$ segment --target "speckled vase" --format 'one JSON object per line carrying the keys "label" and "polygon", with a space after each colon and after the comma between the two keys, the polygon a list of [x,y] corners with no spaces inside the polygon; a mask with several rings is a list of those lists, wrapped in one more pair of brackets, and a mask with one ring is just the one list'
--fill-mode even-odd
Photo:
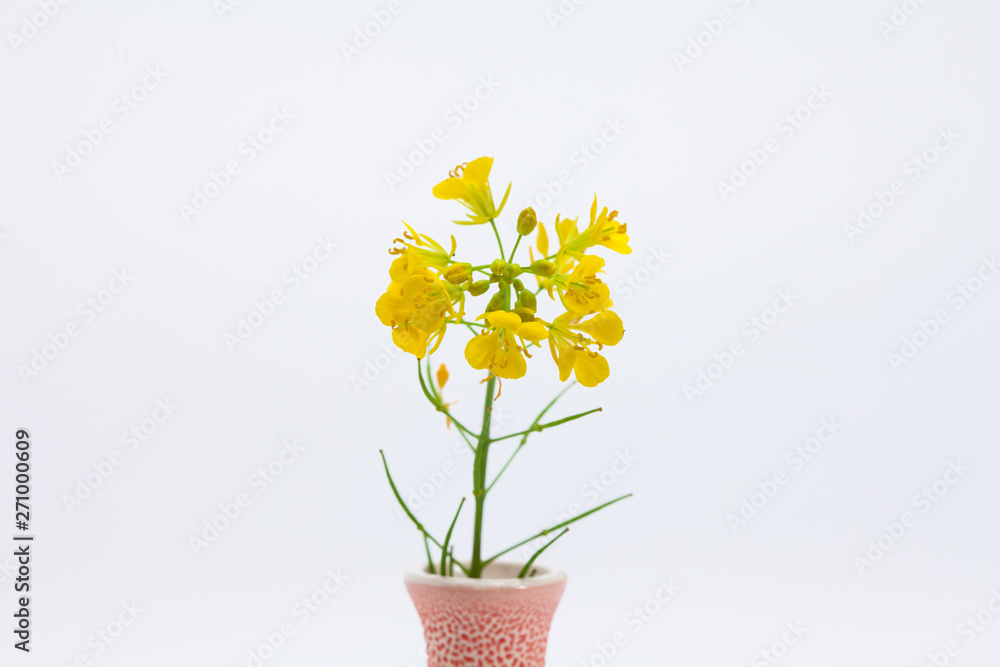
{"label": "speckled vase", "polygon": [[551,622],[566,585],[566,574],[538,567],[534,577],[517,579],[521,565],[510,563],[494,563],[487,567],[483,579],[470,579],[464,576],[446,577],[428,574],[426,570],[409,571],[405,577],[406,586],[423,624],[428,656],[428,667],[544,667],[547,642]]}

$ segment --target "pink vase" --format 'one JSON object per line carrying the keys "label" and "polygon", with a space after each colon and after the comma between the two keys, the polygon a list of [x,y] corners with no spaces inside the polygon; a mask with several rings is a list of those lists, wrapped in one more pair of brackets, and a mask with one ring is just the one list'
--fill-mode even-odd
{"label": "pink vase", "polygon": [[408,572],[405,577],[406,586],[424,626],[429,667],[544,667],[547,642],[551,621],[566,585],[566,574],[538,567],[534,577],[517,579],[521,565],[509,563],[494,563],[487,567],[483,579],[470,579],[464,576],[444,577],[429,574],[424,570]]}

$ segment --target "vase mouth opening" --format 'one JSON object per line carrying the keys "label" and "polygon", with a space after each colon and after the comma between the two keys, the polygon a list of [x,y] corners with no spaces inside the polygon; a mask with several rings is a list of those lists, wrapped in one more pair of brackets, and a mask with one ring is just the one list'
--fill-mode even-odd
{"label": "vase mouth opening", "polygon": [[[405,578],[407,582],[448,586],[486,588],[530,588],[555,584],[566,580],[565,573],[541,566],[531,566],[535,576],[517,577],[523,567],[523,563],[500,561],[488,564],[484,570],[482,579],[471,579],[457,567],[454,576],[445,577],[437,574],[431,574],[428,565],[407,572]],[[468,563],[463,561],[463,565],[468,567]]]}

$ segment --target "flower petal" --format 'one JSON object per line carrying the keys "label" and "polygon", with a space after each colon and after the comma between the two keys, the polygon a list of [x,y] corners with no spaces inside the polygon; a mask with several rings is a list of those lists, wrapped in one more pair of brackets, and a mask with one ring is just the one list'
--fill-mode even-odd
{"label": "flower petal", "polygon": [[624,332],[623,323],[619,316],[612,311],[606,310],[600,312],[588,321],[575,325],[573,328],[588,334],[595,340],[603,345],[613,346],[620,342]]}
{"label": "flower petal", "polygon": [[494,332],[475,336],[471,339],[466,346],[465,351],[465,357],[469,364],[475,369],[482,370],[489,368],[499,348],[499,344],[500,338],[498,333]]}
{"label": "flower petal", "polygon": [[520,317],[515,313],[497,310],[486,314],[486,318],[490,325],[501,328],[508,329],[515,331],[520,327],[522,322]]}
{"label": "flower petal", "polygon": [[610,371],[608,363],[604,357],[597,353],[583,351],[576,354],[574,362],[574,371],[577,379],[581,385],[588,387],[594,387],[609,377]]}
{"label": "flower petal", "polygon": [[514,333],[524,339],[536,342],[546,339],[548,336],[548,331],[544,325],[537,321],[523,323]]}
{"label": "flower petal", "polygon": [[461,179],[452,177],[435,185],[432,192],[435,197],[445,200],[460,199],[466,196],[468,192],[467,184]]}
{"label": "flower petal", "polygon": [[412,310],[408,302],[403,299],[399,295],[388,292],[379,297],[376,303],[376,314],[381,322],[385,325],[391,327],[406,322],[412,314]]}
{"label": "flower petal", "polygon": [[393,330],[392,337],[395,344],[400,348],[405,351],[415,355],[419,359],[425,357],[428,338],[428,333],[412,325],[403,325],[397,327]]}
{"label": "flower petal", "polygon": [[576,350],[572,347],[557,345],[550,340],[550,347],[560,375],[560,381],[566,381],[572,373],[574,365],[574,359],[576,355]]}
{"label": "flower petal", "polygon": [[539,221],[538,226],[537,247],[541,255],[541,258],[548,256],[549,243],[547,232],[543,223]]}
{"label": "flower petal", "polygon": [[519,348],[515,345],[511,345],[507,351],[503,352],[499,355],[496,363],[491,367],[491,371],[500,378],[509,379],[518,379],[524,376],[526,372],[526,362]]}
{"label": "flower petal", "polygon": [[463,180],[476,185],[484,185],[488,179],[490,174],[493,162],[493,158],[489,157],[480,157],[470,162],[464,167],[462,176]]}

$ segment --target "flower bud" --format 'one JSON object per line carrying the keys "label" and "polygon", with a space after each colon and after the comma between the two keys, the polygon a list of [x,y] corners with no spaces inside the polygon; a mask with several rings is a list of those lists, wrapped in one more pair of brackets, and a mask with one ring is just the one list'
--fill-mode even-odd
{"label": "flower bud", "polygon": [[473,282],[467,291],[473,296],[478,296],[483,294],[489,290],[491,282],[484,279]]}
{"label": "flower bud", "polygon": [[530,322],[535,320],[534,311],[523,307],[516,307],[512,312],[516,313],[520,317],[523,322]]}
{"label": "flower bud", "polygon": [[519,214],[516,226],[518,233],[522,236],[526,236],[533,232],[537,225],[537,220],[535,211],[530,207],[526,208]]}
{"label": "flower bud", "polygon": [[486,308],[486,312],[491,312],[504,309],[506,304],[505,292],[501,291],[493,295]]}
{"label": "flower bud", "polygon": [[455,263],[446,269],[442,274],[445,280],[454,285],[458,285],[468,281],[471,275],[471,264],[465,263]]}
{"label": "flower bud", "polygon": [[508,264],[502,259],[497,259],[492,262],[490,267],[493,274],[498,275],[502,275]]}
{"label": "flower bud", "polygon": [[516,306],[526,308],[533,312],[537,310],[537,301],[534,293],[528,290],[523,290],[517,299]]}
{"label": "flower bud", "polygon": [[516,292],[520,293],[524,288],[523,282],[518,279],[514,279],[512,283],[511,283]]}
{"label": "flower bud", "polygon": [[530,266],[529,269],[532,273],[542,276],[551,276],[555,274],[556,268],[552,262],[544,259],[535,260]]}
{"label": "flower bud", "polygon": [[518,264],[509,264],[506,268],[505,272],[505,276],[510,282],[523,272],[521,268]]}

